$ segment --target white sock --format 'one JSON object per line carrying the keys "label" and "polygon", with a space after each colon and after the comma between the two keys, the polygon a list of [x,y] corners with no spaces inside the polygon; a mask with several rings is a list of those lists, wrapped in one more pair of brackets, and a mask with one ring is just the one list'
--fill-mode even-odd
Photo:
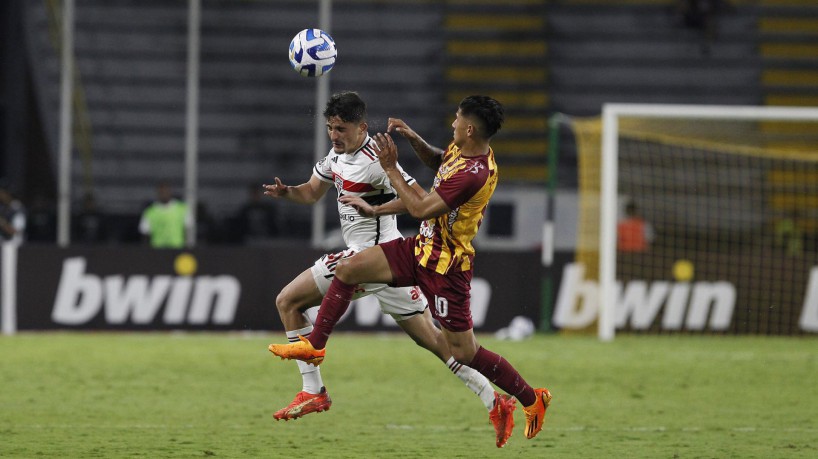
{"label": "white sock", "polygon": [[[299,360],[295,360],[302,376],[302,390],[311,394],[318,394],[324,385],[321,376],[319,367]],[[294,342],[298,341],[298,334],[308,338],[313,329],[313,325],[309,325],[304,328],[285,332],[289,342]]]}
{"label": "white sock", "polygon": [[465,385],[481,399],[485,407],[489,410],[493,409],[494,401],[494,390],[491,384],[487,378],[472,368],[458,363],[452,356],[446,363],[450,370],[459,378],[463,381]]}

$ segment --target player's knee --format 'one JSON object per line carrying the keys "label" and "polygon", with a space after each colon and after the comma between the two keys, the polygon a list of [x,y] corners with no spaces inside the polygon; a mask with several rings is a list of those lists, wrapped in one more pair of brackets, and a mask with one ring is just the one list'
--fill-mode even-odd
{"label": "player's knee", "polygon": [[354,261],[350,259],[343,259],[338,262],[335,271],[335,276],[338,280],[347,284],[357,284],[354,278],[356,271],[356,269]]}
{"label": "player's knee", "polygon": [[275,304],[279,314],[283,314],[291,312],[297,309],[298,305],[292,298],[285,287],[276,297]]}
{"label": "player's knee", "polygon": [[410,335],[415,344],[424,349],[429,351],[443,361],[447,361],[449,353],[445,341],[436,339],[436,337],[432,335],[416,336],[418,335]]}

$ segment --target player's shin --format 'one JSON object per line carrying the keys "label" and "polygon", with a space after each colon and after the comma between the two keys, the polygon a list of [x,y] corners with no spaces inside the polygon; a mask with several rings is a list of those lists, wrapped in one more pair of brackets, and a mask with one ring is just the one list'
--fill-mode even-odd
{"label": "player's shin", "polygon": [[309,338],[310,342],[315,349],[324,349],[331,333],[334,327],[344,313],[348,308],[353,296],[355,285],[347,284],[341,281],[336,276],[333,280],[322,302],[315,322],[314,329]]}
{"label": "player's shin", "polygon": [[528,406],[536,402],[537,398],[532,387],[528,384],[512,365],[501,356],[486,349],[481,346],[470,363],[469,366],[478,371],[504,391],[518,399],[523,406]]}
{"label": "player's shin", "polygon": [[[323,383],[319,366],[300,361],[296,361],[298,367],[302,378],[302,390],[311,394],[318,394],[323,386]],[[300,329],[285,332],[290,343],[299,341],[299,335],[309,338],[314,327],[310,325]]]}

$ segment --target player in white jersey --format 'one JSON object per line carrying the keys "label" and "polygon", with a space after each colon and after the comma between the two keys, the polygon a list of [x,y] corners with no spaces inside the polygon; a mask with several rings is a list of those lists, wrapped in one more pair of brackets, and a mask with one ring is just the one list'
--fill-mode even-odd
{"label": "player in white jersey", "polygon": [[[373,148],[374,140],[364,132],[363,143],[355,151],[338,153],[333,149],[315,165],[313,173],[320,181],[335,185],[339,195],[359,196],[371,204],[381,204],[394,200],[396,196],[380,164]],[[338,202],[338,209],[340,217],[343,240],[349,246],[369,246],[401,236],[397,228],[395,214],[374,218],[361,217],[354,207]],[[401,169],[399,170],[411,186],[417,182]]]}
{"label": "player in white jersey", "polygon": [[[371,205],[379,205],[395,200],[396,196],[390,185],[373,149],[374,140],[364,132],[363,144],[354,151],[338,153],[333,149],[315,165],[312,176],[329,185],[334,185],[339,195],[359,196]],[[367,247],[402,237],[397,227],[397,220],[395,214],[371,218],[361,216],[356,209],[337,200],[342,237],[348,249],[334,254],[327,254],[317,260],[311,271],[321,294],[325,294],[331,282],[336,264],[342,258],[351,256]],[[389,288],[384,284],[368,284],[359,286],[355,298],[370,294],[376,294],[383,312],[391,314],[396,320],[423,313],[427,305],[424,297],[417,288]],[[401,173],[410,185],[416,184],[416,181],[401,169]]]}
{"label": "player in white jersey", "polygon": [[[277,176],[274,184],[264,185],[266,195],[305,204],[314,204],[334,185],[339,195],[359,196],[389,214],[377,217],[362,217],[355,208],[339,202],[338,207],[343,238],[349,249],[323,256],[281,290],[276,299],[276,306],[290,342],[307,338],[314,328],[305,313],[308,308],[319,305],[331,282],[338,261],[370,246],[402,237],[398,229],[395,215],[406,210],[392,188],[372,146],[375,142],[367,134],[366,105],[356,92],[342,92],[331,97],[324,112],[332,150],[317,163],[309,180],[297,186],[286,186]],[[456,362],[449,351],[441,332],[433,324],[425,297],[416,287],[395,288],[382,284],[366,284],[356,288],[356,297],[375,294],[383,312],[391,315],[402,329],[419,345],[436,355],[481,399],[488,410],[497,438],[497,446],[503,446],[511,433],[515,399],[497,393],[486,378],[476,371]],[[306,414],[328,410],[332,404],[321,377],[319,366],[297,361],[304,385],[291,404],[273,414],[276,420],[296,419]],[[426,193],[411,177],[401,171],[408,184],[421,193]]]}

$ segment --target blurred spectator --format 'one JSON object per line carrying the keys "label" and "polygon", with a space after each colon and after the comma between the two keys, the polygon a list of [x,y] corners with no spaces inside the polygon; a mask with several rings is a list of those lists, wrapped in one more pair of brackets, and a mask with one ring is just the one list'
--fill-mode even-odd
{"label": "blurred spectator", "polygon": [[199,201],[196,206],[196,227],[197,243],[206,243],[211,244],[221,242],[220,229],[217,221],[210,212],[204,202]]}
{"label": "blurred spectator", "polygon": [[104,214],[98,209],[94,195],[90,193],[83,195],[79,212],[74,216],[72,236],[73,242],[80,244],[97,244],[105,241],[107,236],[107,222]]}
{"label": "blurred spectator", "polygon": [[793,211],[787,216],[776,223],[774,231],[775,235],[775,242],[776,246],[783,248],[788,256],[795,256],[799,255],[803,252],[804,242],[804,237],[803,230],[801,229],[799,212]]}
{"label": "blurred spectator", "polygon": [[4,188],[0,188],[0,235],[3,241],[12,241],[22,243],[25,239],[25,234],[27,221],[25,208],[21,202],[13,197],[11,193]]}
{"label": "blurred spectator", "polygon": [[653,240],[654,236],[653,228],[645,219],[638,215],[636,204],[632,200],[626,204],[625,211],[625,217],[617,224],[617,247],[619,251],[626,252],[644,252],[648,251]]}
{"label": "blurred spectator", "polygon": [[726,11],[731,11],[733,8],[729,1],[725,0],[678,0],[675,8],[677,16],[681,24],[687,28],[701,30],[702,42],[701,49],[703,54],[709,54],[710,47],[717,37],[719,16]]}
{"label": "blurred spectator", "polygon": [[277,213],[274,205],[263,197],[263,187],[259,184],[253,184],[248,187],[248,198],[239,211],[236,217],[236,229],[240,237],[241,241],[247,244],[261,244],[268,243],[278,235]]}
{"label": "blurred spectator", "polygon": [[186,204],[174,197],[169,183],[162,182],[157,185],[157,199],[143,211],[139,225],[140,232],[148,241],[152,248],[183,248],[185,244],[185,232],[190,223],[190,215]]}
{"label": "blurred spectator", "polygon": [[45,197],[41,195],[37,195],[32,200],[27,212],[26,239],[28,242],[51,243],[56,243],[57,220],[55,208],[51,202]]}

